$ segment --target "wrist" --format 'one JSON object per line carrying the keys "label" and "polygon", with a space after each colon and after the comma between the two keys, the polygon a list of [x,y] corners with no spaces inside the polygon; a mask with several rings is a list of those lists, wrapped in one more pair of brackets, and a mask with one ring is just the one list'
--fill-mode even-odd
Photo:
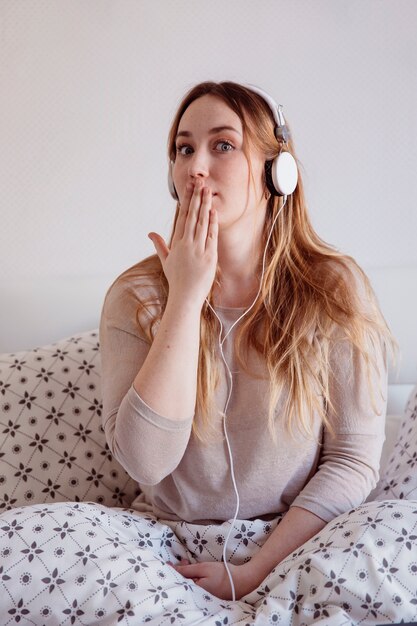
{"label": "wrist", "polygon": [[249,566],[253,579],[257,581],[258,585],[263,581],[274,568],[277,564],[276,560],[271,560],[263,558],[263,555],[260,551],[254,554],[249,562],[245,564]]}
{"label": "wrist", "polygon": [[174,310],[177,314],[181,314],[193,316],[200,318],[201,312],[203,306],[204,300],[202,301],[196,298],[193,298],[188,295],[170,292],[168,296],[167,302],[165,310]]}
{"label": "wrist", "polygon": [[238,566],[238,575],[235,584],[237,596],[240,598],[252,592],[261,584],[268,574],[269,571],[264,572],[264,569],[258,567],[256,563],[253,563],[253,557],[250,561]]}

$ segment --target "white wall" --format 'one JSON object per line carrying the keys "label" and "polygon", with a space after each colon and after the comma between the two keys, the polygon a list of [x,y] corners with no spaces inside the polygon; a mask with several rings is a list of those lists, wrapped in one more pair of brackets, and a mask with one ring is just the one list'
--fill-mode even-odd
{"label": "white wall", "polygon": [[167,235],[174,207],[166,186],[166,142],[169,125],[180,98],[195,82],[208,79],[257,83],[282,103],[292,128],[314,224],[322,237],[353,256],[366,268],[417,266],[417,187],[416,164],[417,140],[417,3],[411,0],[115,0],[4,0],[0,3],[0,212],[0,351],[29,348],[97,325],[105,289],[117,274],[154,250],[146,235],[152,229]]}

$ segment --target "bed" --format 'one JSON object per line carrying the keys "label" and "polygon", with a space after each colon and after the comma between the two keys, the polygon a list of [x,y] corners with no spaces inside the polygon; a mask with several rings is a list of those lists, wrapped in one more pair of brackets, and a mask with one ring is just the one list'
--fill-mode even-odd
{"label": "bed", "polygon": [[[4,352],[0,359],[0,624],[159,624],[265,625],[269,624],[322,625],[417,623],[417,392],[416,381],[417,327],[415,323],[417,272],[416,268],[367,270],[382,307],[403,351],[398,371],[390,373],[388,412],[380,480],[367,502],[333,520],[323,530],[277,566],[256,590],[236,602],[220,600],[167,566],[167,561],[220,560],[230,522],[206,526],[155,519],[152,515],[139,516],[129,507],[137,492],[137,486],[109,452],[101,426],[100,355],[97,328],[85,326],[52,343],[45,343],[36,348]],[[278,516],[275,520],[236,520],[228,547],[231,563],[243,563],[259,548],[280,521]],[[9,300],[11,316],[14,303]]]}

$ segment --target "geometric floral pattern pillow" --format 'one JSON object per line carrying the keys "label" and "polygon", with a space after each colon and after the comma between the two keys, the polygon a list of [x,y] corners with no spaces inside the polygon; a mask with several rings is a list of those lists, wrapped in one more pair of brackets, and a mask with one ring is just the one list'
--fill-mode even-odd
{"label": "geometric floral pattern pillow", "polygon": [[378,484],[374,500],[400,499],[413,500],[417,500],[417,384],[409,397],[402,422],[400,426],[397,440],[392,453],[387,463],[385,471]]}
{"label": "geometric floral pattern pillow", "polygon": [[94,330],[61,340],[53,344],[26,351],[0,355],[0,512],[26,504],[67,501],[89,501],[111,506],[129,507],[138,492],[138,485],[112,456],[106,442],[101,422],[102,408],[100,378],[101,367],[98,338],[98,331]]}

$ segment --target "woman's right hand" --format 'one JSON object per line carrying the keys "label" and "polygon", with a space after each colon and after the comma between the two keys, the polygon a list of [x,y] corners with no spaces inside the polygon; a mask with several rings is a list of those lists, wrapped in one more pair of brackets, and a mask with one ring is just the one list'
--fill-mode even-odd
{"label": "woman's right hand", "polygon": [[183,202],[181,203],[170,248],[159,234],[152,232],[148,235],[155,247],[169,285],[170,294],[183,299],[187,299],[191,302],[203,304],[212,286],[215,276],[217,260],[218,223],[216,210],[212,208],[212,194],[210,189],[204,186],[202,181],[198,179],[194,187],[190,182],[187,186]]}

